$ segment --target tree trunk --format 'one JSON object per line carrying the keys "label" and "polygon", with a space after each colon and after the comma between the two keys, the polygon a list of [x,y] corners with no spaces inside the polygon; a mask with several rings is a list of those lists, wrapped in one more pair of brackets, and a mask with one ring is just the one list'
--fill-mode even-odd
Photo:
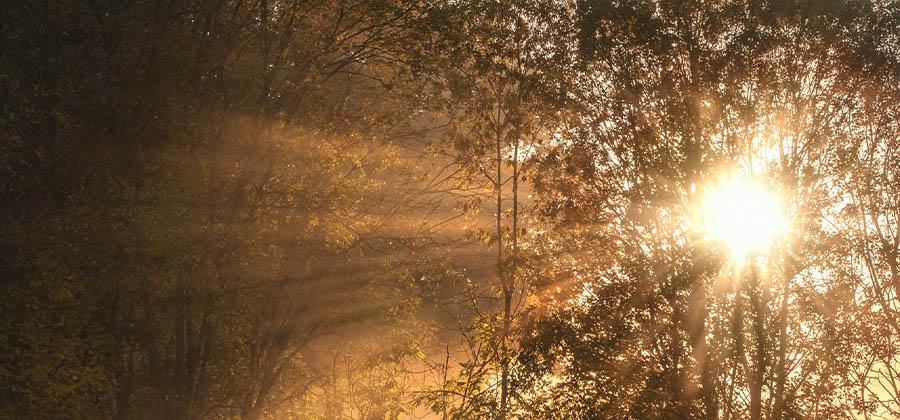
{"label": "tree trunk", "polygon": [[761,417],[762,401],[762,390],[766,365],[766,357],[764,319],[764,302],[761,302],[761,292],[758,274],[755,269],[751,269],[751,279],[752,283],[751,296],[751,303],[754,314],[755,360],[750,386],[750,416],[751,420],[759,420]]}
{"label": "tree trunk", "polygon": [[[694,282],[690,297],[687,323],[689,336],[692,348],[692,354],[696,364],[695,372],[699,373],[700,383],[699,396],[702,401],[706,418],[712,420],[718,418],[718,408],[716,402],[716,396],[710,363],[705,329],[706,307],[707,302],[705,285],[698,275]],[[691,393],[696,395],[696,385],[691,385]],[[685,377],[685,383],[689,384],[691,379]]]}
{"label": "tree trunk", "polygon": [[511,228],[512,259],[509,272],[508,277],[503,286],[504,312],[503,326],[504,348],[502,364],[501,393],[501,411],[504,418],[507,414],[508,406],[509,380],[508,376],[510,359],[507,343],[511,327],[511,305],[512,293],[515,282],[517,268],[518,250],[518,237],[517,233],[518,227],[518,214],[517,203],[519,166],[518,161],[519,143],[517,138],[514,146],[513,167],[512,181],[513,183],[512,198],[513,202]]}
{"label": "tree trunk", "polygon": [[509,299],[507,298],[508,290],[503,262],[502,221],[502,144],[499,129],[499,114],[496,137],[496,178],[495,182],[496,192],[496,222],[497,244],[497,263],[498,277],[504,297],[503,330],[501,336],[500,350],[501,352],[501,373],[500,408],[499,418],[505,419],[507,414],[508,368],[507,350],[508,314],[510,306]]}
{"label": "tree trunk", "polygon": [[[746,289],[746,274],[736,271],[735,276],[737,283],[735,290],[734,313],[732,323],[732,331],[734,338],[734,350],[733,359],[735,364],[731,374],[732,382],[730,389],[732,396],[737,385],[736,376],[737,367],[740,363],[745,375],[749,375],[749,363],[746,353],[744,328],[745,298],[744,293]],[[729,398],[729,419],[733,412],[732,408],[733,404],[733,399]]]}
{"label": "tree trunk", "polygon": [[787,377],[786,361],[787,343],[787,329],[789,313],[789,305],[790,283],[793,277],[793,261],[791,256],[786,253],[784,257],[784,263],[782,291],[779,325],[778,360],[777,362],[775,398],[773,417],[776,420],[781,420],[784,415],[784,401],[785,385]]}

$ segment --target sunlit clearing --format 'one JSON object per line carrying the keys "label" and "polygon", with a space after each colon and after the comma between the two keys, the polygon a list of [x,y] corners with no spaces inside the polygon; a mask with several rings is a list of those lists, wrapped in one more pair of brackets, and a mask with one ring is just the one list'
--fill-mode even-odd
{"label": "sunlit clearing", "polygon": [[765,251],[778,236],[784,232],[787,224],[783,204],[779,196],[762,184],[746,178],[731,176],[709,186],[702,196],[699,221],[703,232],[712,240],[719,241],[727,245],[733,257],[738,258],[752,253]]}

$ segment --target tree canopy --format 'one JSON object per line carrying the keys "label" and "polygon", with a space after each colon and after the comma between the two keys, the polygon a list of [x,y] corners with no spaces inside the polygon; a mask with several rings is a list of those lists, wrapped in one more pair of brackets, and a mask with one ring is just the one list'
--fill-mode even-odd
{"label": "tree canopy", "polygon": [[599,418],[813,419],[900,418],[900,4],[892,0],[89,0],[9,0],[0,10],[0,286],[0,418],[164,419]]}

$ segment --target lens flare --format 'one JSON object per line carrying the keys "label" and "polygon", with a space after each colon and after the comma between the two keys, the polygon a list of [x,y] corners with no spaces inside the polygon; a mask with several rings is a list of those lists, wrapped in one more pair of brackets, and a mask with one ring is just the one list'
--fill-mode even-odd
{"label": "lens flare", "polygon": [[733,257],[743,257],[753,253],[766,251],[769,247],[787,228],[787,220],[783,203],[779,195],[770,190],[763,184],[748,178],[730,175],[707,187],[701,196],[700,217],[699,223],[703,232],[710,239],[721,242],[727,245]]}

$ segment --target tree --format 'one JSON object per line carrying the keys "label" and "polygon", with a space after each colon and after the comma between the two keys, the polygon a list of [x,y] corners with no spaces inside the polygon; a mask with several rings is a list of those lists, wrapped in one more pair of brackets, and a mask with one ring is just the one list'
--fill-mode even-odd
{"label": "tree", "polygon": [[[493,330],[494,320],[489,321],[487,356],[474,355],[483,361],[468,366],[481,372],[473,378],[475,382],[498,382],[497,405],[491,409],[500,419],[510,415],[510,401],[515,392],[510,389],[511,338],[516,308],[513,298],[524,299],[528,287],[520,276],[522,261],[520,238],[525,231],[522,225],[520,190],[528,169],[527,159],[540,144],[548,140],[559,114],[555,107],[564,97],[563,71],[570,61],[571,52],[566,43],[571,35],[561,30],[568,21],[567,9],[562,5],[544,1],[526,2],[487,1],[464,4],[449,4],[438,6],[433,19],[443,35],[437,42],[451,52],[444,67],[432,74],[437,101],[433,111],[445,115],[451,123],[446,146],[442,145],[454,159],[459,171],[449,182],[455,185],[476,185],[485,195],[491,194],[493,218],[492,231],[482,230],[480,235],[496,247],[495,272],[501,302],[497,322],[500,330]],[[496,363],[496,381],[489,378],[483,363]],[[505,206],[511,202],[508,212]]]}
{"label": "tree", "polygon": [[[266,415],[302,397],[293,393],[321,376],[305,351],[316,337],[339,332],[367,314],[387,312],[394,302],[368,308],[354,305],[356,289],[375,279],[329,265],[332,258],[383,260],[392,252],[385,221],[406,210],[389,204],[406,202],[409,191],[386,182],[388,173],[401,178],[413,174],[396,160],[398,136],[406,135],[411,106],[404,83],[411,79],[406,46],[423,15],[422,5],[399,2],[259,2],[15,2],[4,13],[4,82],[3,125],[13,147],[3,151],[4,217],[20,235],[4,238],[4,291],[32,304],[3,325],[4,338],[18,351],[4,361],[3,413],[12,417],[44,417],[189,418]],[[328,301],[350,303],[334,308],[322,305]],[[58,325],[45,331],[33,326]]]}

